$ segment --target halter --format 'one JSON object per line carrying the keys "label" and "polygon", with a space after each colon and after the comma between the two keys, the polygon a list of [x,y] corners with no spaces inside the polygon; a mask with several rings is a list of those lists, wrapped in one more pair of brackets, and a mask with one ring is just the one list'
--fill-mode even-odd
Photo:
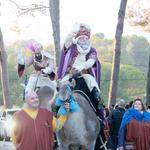
{"label": "halter", "polygon": [[67,102],[70,103],[72,99],[73,100],[75,101],[74,96],[73,98],[73,93],[69,85],[67,85],[67,90],[69,94],[69,97],[65,100],[63,100],[63,102]]}

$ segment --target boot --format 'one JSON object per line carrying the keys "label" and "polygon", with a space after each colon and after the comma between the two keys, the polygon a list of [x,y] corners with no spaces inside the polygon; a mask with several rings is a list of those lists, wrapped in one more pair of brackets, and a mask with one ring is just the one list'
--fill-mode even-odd
{"label": "boot", "polygon": [[93,99],[92,103],[96,110],[96,113],[98,117],[102,120],[104,119],[103,108],[103,102],[100,96],[100,94],[97,88],[95,87],[94,87],[91,93],[93,97],[92,101]]}
{"label": "boot", "polygon": [[100,94],[97,88],[95,86],[92,90],[92,94],[97,104],[98,103],[102,100],[101,99]]}
{"label": "boot", "polygon": [[104,143],[106,139],[105,140],[104,132],[103,127],[104,129],[104,121],[103,123],[104,119],[104,111],[103,102],[101,98],[100,94],[97,88],[95,86],[92,91],[92,94],[94,98],[93,100],[95,101],[94,104],[93,104],[96,110],[96,113],[99,119],[100,123],[101,129],[99,134],[100,135],[102,139],[99,138],[99,136],[98,137],[96,141],[95,148],[94,150],[100,149],[99,148],[102,144],[103,145],[105,146],[102,148],[101,149],[106,149],[106,143]]}

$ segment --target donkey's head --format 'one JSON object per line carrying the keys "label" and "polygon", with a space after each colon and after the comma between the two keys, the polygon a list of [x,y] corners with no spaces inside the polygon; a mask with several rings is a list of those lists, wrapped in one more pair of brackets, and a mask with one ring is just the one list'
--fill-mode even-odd
{"label": "donkey's head", "polygon": [[72,94],[73,89],[75,85],[75,81],[73,80],[69,81],[67,81],[61,82],[62,81],[57,81],[57,85],[58,97],[64,101],[68,100],[69,98]]}

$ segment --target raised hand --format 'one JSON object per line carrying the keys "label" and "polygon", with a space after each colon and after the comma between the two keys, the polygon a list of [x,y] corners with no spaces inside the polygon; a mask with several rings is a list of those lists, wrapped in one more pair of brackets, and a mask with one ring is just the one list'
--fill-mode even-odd
{"label": "raised hand", "polygon": [[49,67],[44,68],[46,69],[42,69],[42,72],[46,74],[50,74],[52,71],[53,70]]}
{"label": "raised hand", "polygon": [[78,23],[76,22],[73,26],[73,31],[74,33],[78,33],[80,29],[80,23]]}

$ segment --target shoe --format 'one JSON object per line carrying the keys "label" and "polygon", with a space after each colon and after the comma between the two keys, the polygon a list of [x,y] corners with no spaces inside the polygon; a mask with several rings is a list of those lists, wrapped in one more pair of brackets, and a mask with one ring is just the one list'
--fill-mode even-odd
{"label": "shoe", "polygon": [[101,100],[100,94],[96,87],[94,87],[92,91],[94,97],[97,102],[100,102]]}

